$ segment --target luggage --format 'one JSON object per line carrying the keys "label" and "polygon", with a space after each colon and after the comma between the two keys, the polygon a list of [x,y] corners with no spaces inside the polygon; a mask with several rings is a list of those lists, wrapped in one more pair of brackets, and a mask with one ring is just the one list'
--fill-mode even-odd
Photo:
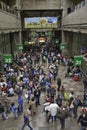
{"label": "luggage", "polygon": [[78,81],[79,80],[79,76],[77,75],[74,76],[74,81]]}

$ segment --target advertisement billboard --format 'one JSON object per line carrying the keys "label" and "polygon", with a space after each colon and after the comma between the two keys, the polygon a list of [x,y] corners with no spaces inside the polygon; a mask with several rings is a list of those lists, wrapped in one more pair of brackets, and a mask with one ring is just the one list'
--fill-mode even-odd
{"label": "advertisement billboard", "polygon": [[58,18],[56,17],[33,17],[29,18],[25,18],[24,21],[24,27],[27,28],[57,28]]}

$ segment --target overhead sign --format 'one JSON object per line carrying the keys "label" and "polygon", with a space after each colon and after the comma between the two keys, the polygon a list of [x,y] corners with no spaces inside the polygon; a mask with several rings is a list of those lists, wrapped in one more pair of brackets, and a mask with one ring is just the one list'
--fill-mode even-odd
{"label": "overhead sign", "polygon": [[11,64],[12,62],[12,55],[10,54],[5,54],[4,57],[4,63],[7,64]]}
{"label": "overhead sign", "polygon": [[58,17],[26,17],[24,20],[25,28],[34,28],[32,29],[37,28],[35,29],[40,28],[49,28],[47,29],[52,28],[57,28],[58,21]]}
{"label": "overhead sign", "polygon": [[19,50],[23,50],[23,44],[18,44],[18,48]]}
{"label": "overhead sign", "polygon": [[56,39],[55,43],[58,44],[59,43],[59,39]]}
{"label": "overhead sign", "polygon": [[81,56],[74,56],[74,65],[76,65],[81,66],[82,65],[83,57]]}
{"label": "overhead sign", "polygon": [[37,40],[41,43],[44,43],[46,40],[46,38],[42,37],[41,37]]}
{"label": "overhead sign", "polygon": [[63,50],[66,48],[66,43],[61,43],[60,45],[60,49]]}

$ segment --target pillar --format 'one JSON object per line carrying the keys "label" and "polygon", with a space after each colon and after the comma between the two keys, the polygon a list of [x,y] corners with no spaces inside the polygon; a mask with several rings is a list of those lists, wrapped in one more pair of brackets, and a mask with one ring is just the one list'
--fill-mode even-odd
{"label": "pillar", "polygon": [[62,42],[65,42],[65,33],[62,29]]}
{"label": "pillar", "polygon": [[87,0],[85,0],[85,5],[87,5]]}
{"label": "pillar", "polygon": [[19,34],[19,39],[21,45],[22,43],[22,33],[20,29]]}
{"label": "pillar", "polygon": [[16,0],[16,6],[19,11],[21,8],[21,0]]}

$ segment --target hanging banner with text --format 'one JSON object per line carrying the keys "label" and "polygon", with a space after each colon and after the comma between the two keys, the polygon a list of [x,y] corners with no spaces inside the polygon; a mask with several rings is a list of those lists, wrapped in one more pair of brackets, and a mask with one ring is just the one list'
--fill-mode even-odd
{"label": "hanging banner with text", "polygon": [[62,50],[66,49],[66,43],[60,43],[60,50]]}
{"label": "hanging banner with text", "polygon": [[18,44],[18,48],[19,50],[23,50],[23,44]]}
{"label": "hanging banner with text", "polygon": [[5,54],[4,57],[4,63],[7,64],[11,64],[12,62],[12,55],[10,54]]}
{"label": "hanging banner with text", "polygon": [[74,65],[79,66],[81,66],[82,65],[83,57],[81,56],[74,56]]}
{"label": "hanging banner with text", "polygon": [[59,43],[59,39],[55,39],[55,43],[58,44]]}

